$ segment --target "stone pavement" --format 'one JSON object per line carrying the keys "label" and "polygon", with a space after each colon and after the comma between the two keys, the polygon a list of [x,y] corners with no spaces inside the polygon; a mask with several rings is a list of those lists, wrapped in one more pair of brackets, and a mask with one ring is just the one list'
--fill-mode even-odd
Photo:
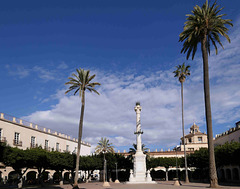
{"label": "stone pavement", "polygon": [[[201,183],[193,183],[185,184],[183,181],[182,186],[173,186],[174,181],[162,181],[155,184],[136,184],[132,185],[121,183],[120,184],[110,183],[110,187],[105,187],[101,186],[104,184],[102,182],[98,182],[84,183],[79,184],[79,188],[82,189],[104,189],[102,188],[111,189],[195,189],[208,188],[209,186],[209,184]],[[43,188],[45,189],[72,189],[72,186],[68,184],[67,185],[59,186],[61,185],[49,186]],[[240,186],[220,186],[220,188],[225,189],[240,189]],[[36,189],[36,187],[28,187],[28,189]]]}

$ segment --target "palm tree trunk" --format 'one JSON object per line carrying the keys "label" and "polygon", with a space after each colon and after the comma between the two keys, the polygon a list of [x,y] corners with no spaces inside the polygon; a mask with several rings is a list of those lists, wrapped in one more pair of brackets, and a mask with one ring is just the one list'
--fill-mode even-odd
{"label": "palm tree trunk", "polygon": [[74,182],[73,188],[78,188],[78,179],[79,163],[80,153],[81,143],[82,137],[83,121],[84,114],[85,100],[85,91],[83,91],[82,96],[82,103],[81,110],[80,119],[79,126],[78,141],[78,145],[76,159],[76,168]]}
{"label": "palm tree trunk", "polygon": [[203,39],[201,41],[201,46],[203,62],[203,66],[204,82],[204,87],[205,107],[206,120],[207,128],[208,145],[209,159],[209,170],[210,182],[210,186],[211,188],[215,188],[218,187],[218,180],[216,170],[215,160],[214,151],[213,137],[212,124],[211,110],[210,97],[209,75],[208,61],[207,42],[207,35],[204,35]]}
{"label": "palm tree trunk", "polygon": [[187,158],[186,153],[185,140],[184,125],[184,110],[183,95],[183,80],[181,83],[181,93],[182,109],[182,124],[183,140],[184,150],[185,166],[185,182],[188,183],[189,183],[188,173],[187,164]]}
{"label": "palm tree trunk", "polygon": [[103,182],[105,182],[105,177],[106,175],[105,176],[106,172],[105,174],[106,170],[105,171],[106,166],[105,153],[104,154],[104,163],[103,176]]}

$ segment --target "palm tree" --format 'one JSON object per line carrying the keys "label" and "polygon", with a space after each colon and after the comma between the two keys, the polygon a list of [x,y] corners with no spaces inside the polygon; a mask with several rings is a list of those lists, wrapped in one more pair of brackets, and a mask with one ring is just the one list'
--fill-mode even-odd
{"label": "palm tree", "polygon": [[96,86],[101,84],[96,82],[90,83],[95,77],[95,74],[91,76],[90,75],[90,70],[86,70],[79,68],[81,69],[76,69],[77,73],[77,75],[73,73],[72,76],[74,77],[70,77],[67,79],[71,80],[64,84],[69,85],[70,85],[69,89],[64,93],[66,94],[69,92],[74,90],[74,95],[76,95],[79,91],[79,97],[81,97],[81,110],[79,126],[78,139],[77,157],[76,160],[76,169],[75,173],[74,182],[73,188],[78,188],[78,178],[79,164],[79,160],[81,144],[82,137],[83,123],[84,112],[85,104],[85,90],[87,89],[88,91],[97,93],[99,96],[99,93],[93,88]]}
{"label": "palm tree", "polygon": [[205,104],[205,108],[207,131],[208,141],[209,163],[210,187],[218,187],[218,180],[216,170],[214,152],[213,138],[212,123],[211,112],[210,95],[208,59],[208,53],[210,56],[210,47],[212,42],[215,49],[216,55],[218,52],[217,43],[223,46],[220,40],[219,34],[224,37],[230,42],[229,36],[227,35],[228,29],[225,25],[233,26],[230,19],[225,19],[221,18],[226,14],[218,14],[223,8],[219,9],[219,7],[215,2],[211,7],[208,3],[208,0],[206,1],[201,8],[197,4],[191,14],[186,15],[188,20],[185,23],[183,32],[179,36],[179,41],[182,42],[184,41],[183,46],[181,53],[187,53],[187,60],[192,53],[192,58],[193,60],[199,43],[201,44],[201,48],[203,63],[204,89]]}
{"label": "palm tree", "polygon": [[[132,155],[136,153],[137,148],[137,144],[133,143],[133,148],[129,148],[129,153]],[[148,154],[148,149],[150,148],[146,148],[144,143],[143,145],[142,143],[142,150],[144,154]]]}
{"label": "palm tree", "polygon": [[114,153],[114,146],[113,148],[112,143],[109,143],[109,139],[105,138],[101,138],[101,139],[95,149],[95,153],[98,154],[102,153],[104,157],[104,165],[103,180],[104,184],[106,181],[106,163],[105,154],[108,153]]}
{"label": "palm tree", "polygon": [[175,75],[174,77],[177,77],[179,81],[181,84],[181,92],[182,108],[182,124],[183,140],[184,150],[185,166],[185,182],[188,183],[189,183],[188,173],[187,166],[187,158],[186,153],[185,142],[184,125],[184,110],[183,106],[184,108],[183,101],[183,82],[185,81],[186,77],[186,76],[190,75],[190,71],[189,70],[190,66],[185,66],[185,63],[181,64],[183,65],[176,66],[177,69],[173,72]]}

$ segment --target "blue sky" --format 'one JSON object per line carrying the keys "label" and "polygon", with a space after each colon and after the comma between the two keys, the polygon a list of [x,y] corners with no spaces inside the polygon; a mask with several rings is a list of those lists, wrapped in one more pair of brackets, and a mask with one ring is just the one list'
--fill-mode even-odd
{"label": "blue sky", "polygon": [[[128,149],[135,140],[133,133],[135,128],[135,113],[133,109],[136,101],[141,101],[142,107],[142,128],[145,132],[143,136],[143,142],[152,150],[163,148],[168,149],[178,144],[181,136],[181,121],[180,86],[172,72],[178,64],[185,62],[190,65],[192,73],[184,85],[186,133],[194,122],[199,125],[201,131],[206,131],[204,112],[202,77],[202,63],[200,51],[198,52],[194,61],[186,61],[185,55],[179,53],[183,44],[178,42],[178,36],[182,31],[186,16],[192,10],[194,5],[204,3],[203,0],[194,1],[190,0],[151,1],[59,1],[0,1],[0,75],[2,91],[0,95],[0,111],[21,118],[76,137],[80,109],[79,99],[70,95],[64,95],[65,88],[64,84],[69,76],[78,68],[90,69],[92,74],[97,74],[96,80],[103,84],[98,89],[102,95],[87,94],[87,99],[83,138],[94,146],[101,137],[108,137],[118,150]],[[209,60],[210,68],[213,120],[214,134],[218,134],[234,126],[235,122],[240,120],[240,85],[238,80],[240,69],[239,63],[240,53],[239,37],[240,29],[239,1],[218,0],[218,5],[226,7],[222,12],[227,14],[226,18],[233,19],[234,27],[230,29],[229,35],[233,42],[229,44],[222,38],[225,49],[219,51],[219,55],[212,54]]]}

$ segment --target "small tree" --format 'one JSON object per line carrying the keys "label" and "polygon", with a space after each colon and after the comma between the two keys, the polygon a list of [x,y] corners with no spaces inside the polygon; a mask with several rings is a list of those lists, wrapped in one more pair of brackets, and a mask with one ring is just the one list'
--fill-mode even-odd
{"label": "small tree", "polygon": [[108,153],[114,153],[114,146],[113,148],[112,143],[109,143],[109,139],[105,138],[101,138],[101,139],[96,147],[95,152],[98,154],[103,154],[104,158],[104,169],[103,178],[103,182],[106,182],[106,163],[105,154]]}
{"label": "small tree", "polygon": [[42,186],[43,184],[42,175],[45,171],[46,169],[50,167],[49,157],[48,154],[51,153],[45,150],[40,147],[37,148],[33,148],[25,150],[26,156],[27,165],[31,168],[36,168],[38,172],[38,181]]}

